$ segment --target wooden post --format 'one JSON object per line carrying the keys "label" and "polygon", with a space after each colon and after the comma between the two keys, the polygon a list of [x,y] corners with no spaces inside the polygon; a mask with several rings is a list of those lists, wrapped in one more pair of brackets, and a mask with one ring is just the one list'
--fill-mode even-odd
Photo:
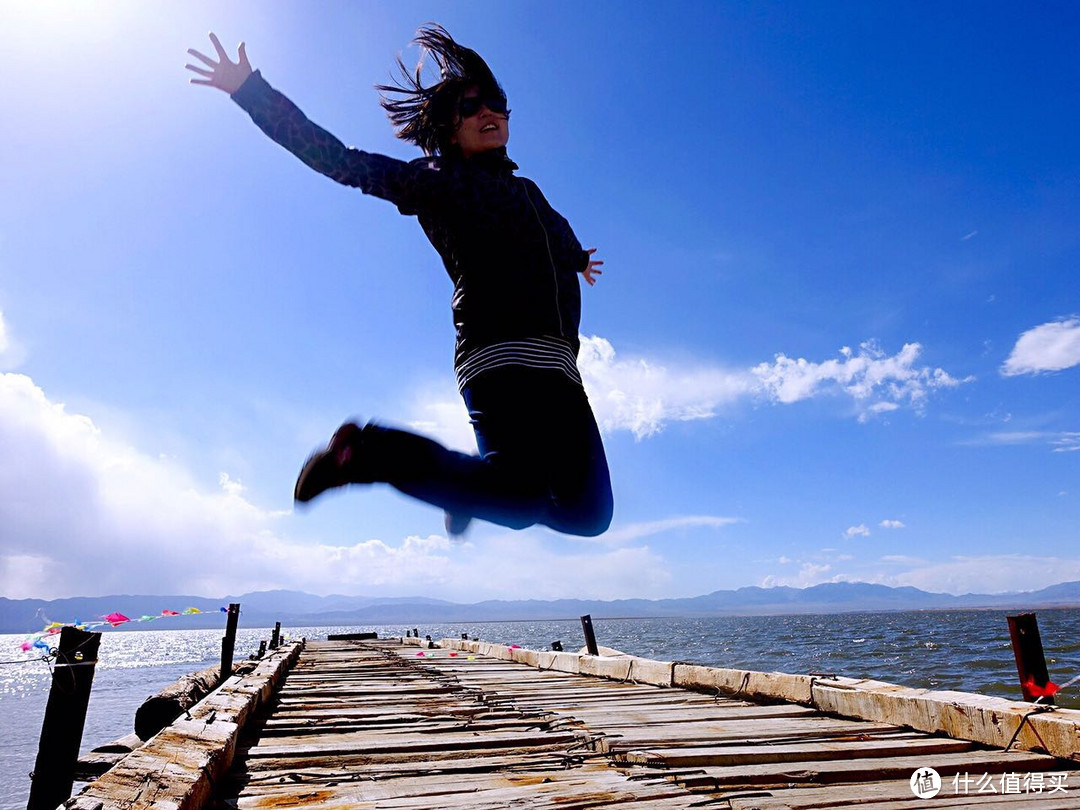
{"label": "wooden post", "polygon": [[412,632],[413,636],[414,637],[419,638],[418,628],[413,628]]}
{"label": "wooden post", "polygon": [[[1007,617],[1017,669],[1024,700],[1033,701],[1037,696],[1031,692],[1029,684],[1033,683],[1038,687],[1044,687],[1050,680],[1046,664],[1043,648],[1035,614],[1031,612]],[[1043,696],[1040,702],[1047,704],[1054,704],[1053,696]]]}
{"label": "wooden post", "polygon": [[201,671],[185,675],[158,693],[146,699],[136,711],[134,721],[134,730],[139,739],[145,741],[150,739],[211,692],[222,680],[220,667],[212,666]]}
{"label": "wooden post", "polygon": [[561,640],[556,640],[551,642],[551,650],[557,652],[562,652],[563,648]]}
{"label": "wooden post", "polygon": [[53,810],[70,798],[100,642],[101,633],[88,632],[69,626],[61,629],[59,646],[34,769],[27,810]]}
{"label": "wooden post", "polygon": [[468,633],[461,633],[461,639],[464,640],[468,640]]}
{"label": "wooden post", "polygon": [[267,640],[260,640],[260,644],[257,656],[258,659],[262,659],[266,653],[267,645]]}
{"label": "wooden post", "polygon": [[599,652],[593,628],[591,614],[586,614],[581,617],[582,628],[585,638],[588,654],[595,656],[599,655]]}
{"label": "wooden post", "polygon": [[280,631],[281,623],[276,621],[269,646],[270,649],[276,649],[280,643]]}
{"label": "wooden post", "polygon": [[240,607],[240,603],[230,603],[227,614],[227,622],[225,635],[222,640],[221,662],[219,680],[223,682],[232,675],[235,640]]}

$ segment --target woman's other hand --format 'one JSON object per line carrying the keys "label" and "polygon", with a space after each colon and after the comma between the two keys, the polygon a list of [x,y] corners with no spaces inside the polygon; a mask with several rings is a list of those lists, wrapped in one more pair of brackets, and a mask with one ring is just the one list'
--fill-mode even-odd
{"label": "woman's other hand", "polygon": [[189,63],[184,67],[204,78],[191,78],[189,83],[212,86],[230,94],[235,92],[253,72],[245,50],[245,43],[241,42],[239,46],[237,64],[231,61],[215,34],[211,32],[209,36],[218,56],[217,62],[194,49],[189,49],[188,53],[205,64],[209,70]]}
{"label": "woman's other hand", "polygon": [[[603,271],[599,269],[599,266],[604,264],[603,260],[595,260],[590,258],[586,268],[583,273],[586,283],[590,286],[595,285],[598,276],[602,275]],[[592,248],[585,251],[591,256],[596,252],[597,248]]]}

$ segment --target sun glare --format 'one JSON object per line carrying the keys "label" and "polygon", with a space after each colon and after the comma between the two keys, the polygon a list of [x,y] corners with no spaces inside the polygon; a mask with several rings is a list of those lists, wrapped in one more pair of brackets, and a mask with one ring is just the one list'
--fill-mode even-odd
{"label": "sun glare", "polygon": [[91,45],[118,38],[123,32],[134,30],[133,22],[149,8],[134,2],[111,2],[107,3],[79,2],[0,0],[0,29],[7,33],[5,48],[21,52],[25,56],[36,54],[45,59],[63,59],[68,49],[82,50],[82,46]]}

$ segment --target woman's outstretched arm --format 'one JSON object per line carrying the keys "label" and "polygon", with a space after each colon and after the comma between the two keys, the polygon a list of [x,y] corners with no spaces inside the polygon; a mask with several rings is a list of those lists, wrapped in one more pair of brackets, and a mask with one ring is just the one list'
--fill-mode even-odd
{"label": "woman's outstretched arm", "polygon": [[232,62],[216,36],[211,32],[210,38],[218,57],[217,62],[192,48],[187,52],[206,65],[202,67],[191,64],[185,66],[200,77],[190,79],[191,83],[214,87],[229,93],[232,99],[247,112],[263,132],[312,168],[340,183],[360,188],[363,192],[392,201],[404,214],[415,214],[434,203],[447,192],[442,172],[382,155],[345,147],[339,139],[309,120],[296,105],[266,82],[258,71],[253,70],[247,57],[244,43],[240,43],[237,63]]}

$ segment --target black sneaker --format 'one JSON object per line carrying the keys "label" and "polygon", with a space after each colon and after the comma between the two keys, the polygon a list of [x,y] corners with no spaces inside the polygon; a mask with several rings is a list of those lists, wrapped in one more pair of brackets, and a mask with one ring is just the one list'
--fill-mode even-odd
{"label": "black sneaker", "polygon": [[355,482],[349,475],[350,466],[354,460],[353,456],[357,451],[362,429],[354,423],[347,422],[338,429],[326,447],[310,456],[299,474],[294,490],[294,499],[299,502],[307,502],[327,490]]}

